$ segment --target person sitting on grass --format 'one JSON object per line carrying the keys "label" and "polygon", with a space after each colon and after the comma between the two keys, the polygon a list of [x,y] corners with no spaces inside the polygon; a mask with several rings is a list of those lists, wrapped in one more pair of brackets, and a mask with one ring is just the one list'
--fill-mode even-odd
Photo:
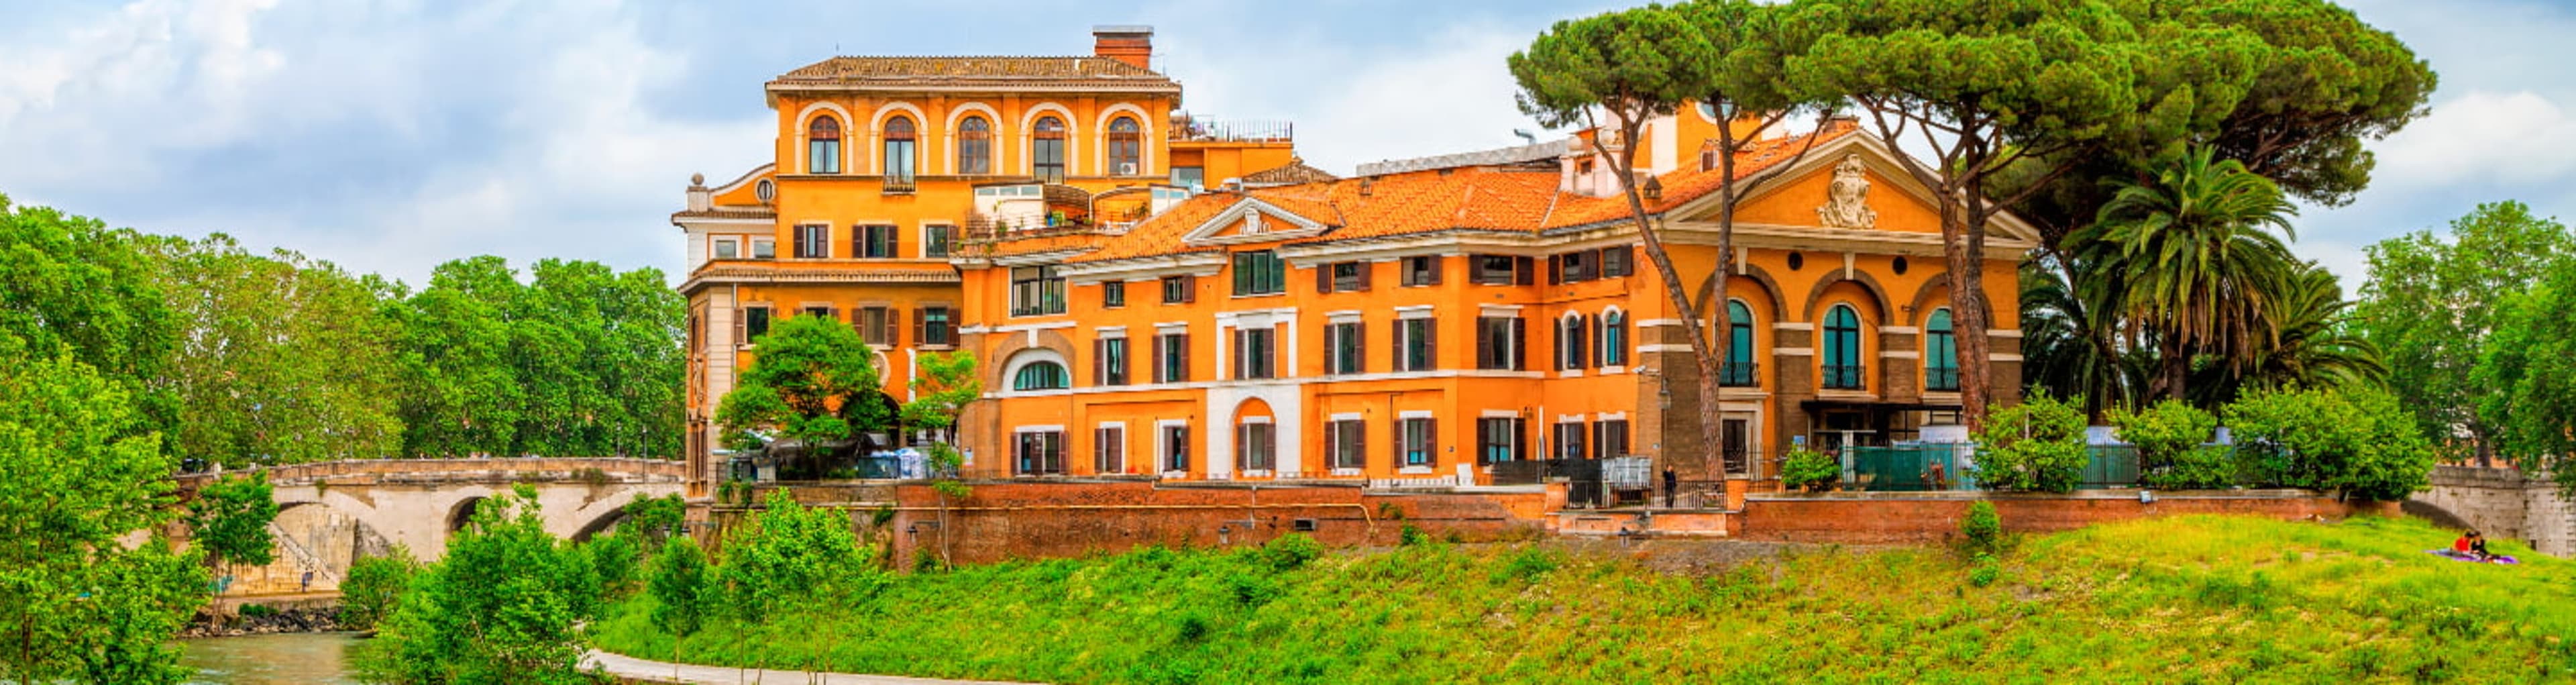
{"label": "person sitting on grass", "polygon": [[2489,552],[2487,542],[2481,533],[2472,531],[2469,535],[2472,539],[2471,552],[2477,560],[2483,562],[2492,560],[2495,556]]}

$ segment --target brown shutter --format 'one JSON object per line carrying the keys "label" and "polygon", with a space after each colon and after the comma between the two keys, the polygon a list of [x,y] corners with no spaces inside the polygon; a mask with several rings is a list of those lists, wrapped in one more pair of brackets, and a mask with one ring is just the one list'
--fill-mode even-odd
{"label": "brown shutter", "polygon": [[1438,285],[1442,283],[1445,261],[1445,257],[1441,255],[1432,255],[1427,257],[1429,269],[1428,285]]}
{"label": "brown shutter", "polygon": [[1093,375],[1092,385],[1097,386],[1106,385],[1106,373],[1107,369],[1105,351],[1107,339],[1095,339],[1092,347]]}
{"label": "brown shutter", "polygon": [[1534,260],[1529,257],[1514,257],[1514,284],[1526,286],[1533,284],[1535,276]]}
{"label": "brown shutter", "polygon": [[1358,266],[1358,290],[1366,291],[1371,289],[1374,264],[1368,261],[1359,261]]}
{"label": "brown shutter", "polygon": [[1558,285],[1564,282],[1565,277],[1569,275],[1563,267],[1563,261],[1560,255],[1549,255],[1547,263],[1548,284],[1553,285]]}
{"label": "brown shutter", "polygon": [[1194,275],[1185,275],[1180,277],[1183,285],[1183,297],[1182,302],[1187,303],[1195,303],[1196,284]]}
{"label": "brown shutter", "polygon": [[883,228],[888,234],[887,244],[888,248],[886,255],[889,258],[901,258],[901,230],[894,226],[887,226]]}
{"label": "brown shutter", "polygon": [[1513,370],[1527,370],[1526,358],[1527,354],[1525,323],[1527,319],[1516,316],[1510,320],[1511,356],[1509,368]]}
{"label": "brown shutter", "polygon": [[1423,368],[1408,369],[1414,371],[1431,370],[1440,368],[1439,353],[1436,331],[1438,330],[1437,319],[1432,319],[1432,323],[1426,325],[1423,327],[1426,353],[1425,358],[1426,364]]}
{"label": "brown shutter", "polygon": [[1486,358],[1492,354],[1493,345],[1497,343],[1493,338],[1491,327],[1483,323],[1483,318],[1474,319],[1476,338],[1474,354],[1475,360],[1473,368],[1482,369],[1486,367]]}
{"label": "brown shutter", "polygon": [[926,332],[926,317],[924,313],[926,309],[917,308],[907,312],[907,314],[912,332],[912,345],[917,346],[923,345],[927,339]]}
{"label": "brown shutter", "polygon": [[1359,367],[1351,370],[1356,373],[1366,373],[1365,355],[1366,327],[1364,321],[1352,324],[1350,338],[1344,342],[1355,350],[1351,356]]}
{"label": "brown shutter", "polygon": [[1550,326],[1553,358],[1553,363],[1547,365],[1562,370],[1568,365],[1565,365],[1567,346],[1571,341],[1567,340],[1564,334],[1564,329],[1560,320]]}
{"label": "brown shutter", "polygon": [[1329,294],[1334,292],[1333,274],[1336,264],[1319,264],[1315,269],[1317,290],[1318,294]]}

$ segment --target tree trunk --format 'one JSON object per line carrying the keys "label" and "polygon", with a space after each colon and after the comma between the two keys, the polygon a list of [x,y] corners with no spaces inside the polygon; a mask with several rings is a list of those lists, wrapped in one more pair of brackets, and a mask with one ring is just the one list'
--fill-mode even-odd
{"label": "tree trunk", "polygon": [[[1719,420],[1717,358],[1713,356],[1705,321],[1696,315],[1688,289],[1682,281],[1645,209],[1635,186],[1632,161],[1626,156],[1644,117],[1631,115],[1619,117],[1621,154],[1604,154],[1616,175],[1649,258],[1653,262],[1668,299],[1682,321],[1699,373],[1699,432],[1703,441],[1700,458],[1706,461],[1722,443],[1722,426]],[[1726,492],[1725,480],[1719,477],[1714,479],[1712,494],[1722,503]],[[1669,460],[1672,455],[1664,452],[1658,456]]]}
{"label": "tree trunk", "polygon": [[2185,399],[2185,386],[2187,382],[2189,362],[2189,350],[2178,330],[2168,330],[2166,338],[2159,342],[2159,371],[2162,394],[2169,399],[2180,401]]}

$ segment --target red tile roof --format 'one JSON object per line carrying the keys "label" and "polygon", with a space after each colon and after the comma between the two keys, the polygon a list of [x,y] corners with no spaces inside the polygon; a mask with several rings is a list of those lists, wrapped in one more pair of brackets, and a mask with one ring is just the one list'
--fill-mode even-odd
{"label": "red tile roof", "polygon": [[842,56],[807,65],[783,74],[770,82],[771,87],[898,85],[1117,85],[1177,90],[1178,84],[1158,73],[1113,59],[1088,56],[1060,57],[992,56],[925,57],[911,56],[862,57]]}

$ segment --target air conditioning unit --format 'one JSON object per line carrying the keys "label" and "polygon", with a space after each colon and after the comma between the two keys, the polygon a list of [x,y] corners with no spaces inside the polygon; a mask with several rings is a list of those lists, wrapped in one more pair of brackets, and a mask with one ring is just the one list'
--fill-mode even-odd
{"label": "air conditioning unit", "polygon": [[1122,163],[1118,165],[1117,174],[1124,176],[1132,176],[1137,174],[1137,165],[1134,163]]}

